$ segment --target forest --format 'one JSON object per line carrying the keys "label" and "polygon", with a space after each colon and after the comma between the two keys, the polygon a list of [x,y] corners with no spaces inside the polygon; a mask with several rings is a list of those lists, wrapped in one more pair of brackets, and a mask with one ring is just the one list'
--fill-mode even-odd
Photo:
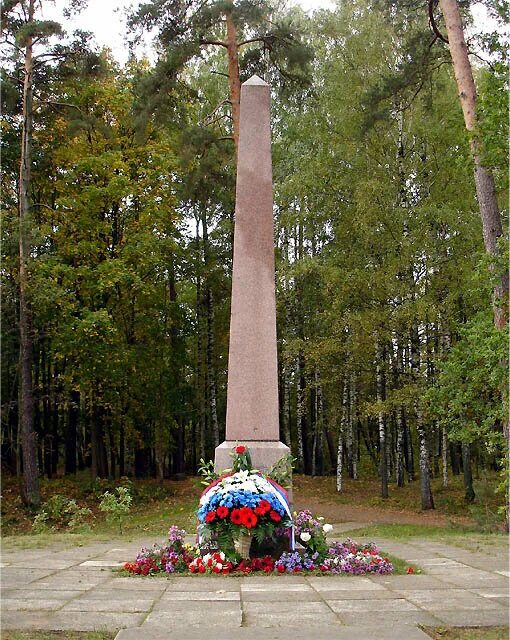
{"label": "forest", "polygon": [[[126,43],[132,53],[123,67],[85,31],[65,34],[61,23],[42,18],[42,0],[2,0],[2,16],[2,353],[1,456],[3,473],[18,477],[25,505],[39,506],[41,480],[90,468],[91,478],[175,478],[194,473],[224,438],[240,85],[255,72],[271,85],[280,416],[281,440],[291,447],[296,471],[310,476],[335,475],[339,493],[346,478],[378,478],[382,498],[411,482],[419,483],[422,509],[435,508],[430,478],[441,478],[445,487],[454,475],[463,474],[466,500],[474,500],[473,469],[506,474],[508,455],[507,384],[507,150],[507,65],[501,29],[479,35],[466,0],[338,0],[334,8],[309,12],[276,0],[148,0],[130,10]],[[500,25],[507,19],[503,2],[485,0],[486,12]],[[149,33],[154,40],[154,56],[141,56],[136,44]],[[83,1],[66,2],[67,15],[79,11]]]}

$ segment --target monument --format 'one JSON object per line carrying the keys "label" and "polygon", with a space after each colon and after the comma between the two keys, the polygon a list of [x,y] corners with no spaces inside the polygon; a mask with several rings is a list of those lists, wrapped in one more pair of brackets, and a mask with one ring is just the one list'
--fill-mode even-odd
{"label": "monument", "polygon": [[230,333],[227,394],[226,440],[215,449],[215,470],[222,470],[231,466],[230,452],[237,443],[247,444],[255,468],[264,471],[289,452],[289,448],[279,441],[279,422],[274,243],[271,146],[270,129],[270,86],[256,75],[241,86],[240,115],[240,130],[237,170]]}

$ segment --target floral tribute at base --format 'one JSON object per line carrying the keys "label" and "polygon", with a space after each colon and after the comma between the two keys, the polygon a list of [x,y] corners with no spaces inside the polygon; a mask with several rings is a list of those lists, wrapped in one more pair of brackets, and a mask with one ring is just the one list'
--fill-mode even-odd
{"label": "floral tribute at base", "polygon": [[[123,568],[129,573],[144,576],[179,573],[228,575],[233,573],[248,574],[255,572],[283,574],[290,573],[340,574],[361,575],[369,573],[388,574],[394,570],[389,558],[382,557],[374,544],[361,545],[349,539],[344,542],[327,542],[327,535],[334,527],[306,510],[291,515],[287,491],[270,478],[252,469],[249,453],[244,445],[238,445],[233,452],[233,469],[209,483],[202,495],[197,513],[199,523],[196,547],[184,543],[186,531],[174,526],[169,529],[168,543],[164,546],[155,545],[150,549],[143,548],[133,563],[126,563]],[[257,555],[257,544],[259,550],[271,550]],[[296,541],[301,547],[296,549]]]}

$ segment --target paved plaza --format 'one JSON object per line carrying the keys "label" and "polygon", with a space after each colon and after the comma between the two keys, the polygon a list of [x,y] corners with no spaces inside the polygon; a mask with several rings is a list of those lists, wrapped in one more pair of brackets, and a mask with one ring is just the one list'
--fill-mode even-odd
{"label": "paved plaza", "polygon": [[492,556],[430,541],[413,539],[405,542],[375,540],[383,550],[423,568],[424,574],[396,576],[339,577],[313,576],[181,577],[159,578],[119,577],[111,570],[134,558],[139,548],[152,542],[94,544],[68,549],[7,550],[3,552],[1,581],[2,629],[79,630],[119,630],[116,640],[191,640],[200,638],[208,640],[250,639],[285,640],[416,640],[429,638],[417,625],[444,626],[499,626],[508,624],[509,612],[507,563],[500,550]]}

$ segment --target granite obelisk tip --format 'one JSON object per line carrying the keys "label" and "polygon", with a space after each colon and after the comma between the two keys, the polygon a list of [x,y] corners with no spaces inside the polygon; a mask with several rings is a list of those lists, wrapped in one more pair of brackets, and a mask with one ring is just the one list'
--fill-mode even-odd
{"label": "granite obelisk tip", "polygon": [[254,74],[253,76],[242,84],[242,86],[249,86],[253,85],[264,86],[269,87],[268,83],[261,79],[258,75]]}

